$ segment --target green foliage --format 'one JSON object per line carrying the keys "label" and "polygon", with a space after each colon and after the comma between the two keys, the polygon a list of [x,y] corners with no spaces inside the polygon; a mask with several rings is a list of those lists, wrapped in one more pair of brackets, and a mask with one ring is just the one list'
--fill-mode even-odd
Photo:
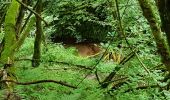
{"label": "green foliage", "polygon": [[52,24],[55,31],[51,37],[58,38],[70,37],[78,39],[79,41],[83,40],[96,41],[107,41],[104,39],[106,39],[108,32],[112,31],[112,25],[113,19],[111,15],[111,11],[108,3],[107,0],[102,1],[100,0],[90,0],[86,1],[78,0],[64,0],[60,1],[57,1],[49,3],[49,7],[47,7],[46,13],[51,15],[52,13],[53,15],[53,19]]}
{"label": "green foliage", "polygon": [[[89,68],[94,68],[96,64],[102,55],[95,58],[81,57],[75,48],[69,48],[65,49],[62,44],[56,44],[47,42],[47,45],[42,45],[42,54],[41,63],[40,67],[36,68],[31,68],[31,61],[27,60],[32,58],[33,50],[33,46],[34,38],[27,38],[22,46],[15,56],[16,56],[16,60],[15,64],[17,77],[19,82],[27,82],[46,79],[49,80],[60,80],[66,82],[75,86],[80,83],[77,89],[72,89],[58,84],[50,83],[46,83],[31,85],[22,86],[18,85],[15,88],[15,92],[21,96],[24,100],[164,100],[170,98],[168,90],[162,90],[158,87],[151,87],[151,86],[159,84],[160,86],[164,86],[168,83],[160,81],[164,78],[165,74],[162,70],[165,66],[157,67],[161,62],[159,57],[156,52],[156,47],[148,25],[146,21],[142,16],[141,12],[138,5],[133,5],[137,3],[135,0],[131,0],[128,4],[130,7],[126,8],[128,3],[123,0],[118,0],[120,4],[120,13],[122,17],[122,21],[126,36],[129,43],[133,49],[138,49],[138,57],[134,56],[123,65],[120,65],[111,60],[107,61],[102,59],[95,69],[91,71],[86,69],[81,68],[80,65]],[[48,5],[44,14],[45,19],[52,23],[52,27],[45,30],[48,36],[52,33],[57,33],[54,35],[63,36],[63,38],[74,37],[80,39],[94,39],[107,41],[109,43],[102,43],[102,47],[105,49],[110,45],[107,52],[112,52],[121,53],[125,57],[131,52],[125,40],[119,37],[122,31],[118,30],[107,34],[110,30],[110,24],[116,28],[117,22],[115,17],[114,21],[112,15],[111,16],[112,10],[108,5],[107,0],[88,0],[84,1],[80,0],[51,0]],[[110,72],[115,71],[116,75],[113,80],[120,79],[120,80],[111,82],[108,88],[104,89],[100,88],[100,85],[96,79],[95,72],[96,68],[100,79],[102,82]],[[105,38],[110,36],[110,40],[114,35],[114,41],[109,41]],[[150,75],[143,67],[143,63],[150,72]],[[145,88],[141,88],[142,85],[149,85]],[[118,67],[122,68],[118,71],[116,70],[117,66]],[[122,77],[129,77],[123,81]],[[139,60],[139,58],[142,61],[142,65]],[[3,35],[3,31],[0,35],[4,36]],[[101,35],[97,34],[101,32]],[[88,76],[85,78],[86,74]],[[65,35],[68,37],[64,37]],[[26,61],[23,59],[27,59]]]}
{"label": "green foliage", "polygon": [[[16,90],[18,94],[27,100],[33,99],[38,100],[44,100],[48,99],[53,100],[68,100],[72,99],[77,100],[89,100],[93,99],[98,100],[110,100],[114,99],[123,100],[136,100],[137,97],[140,100],[158,99],[164,98],[160,93],[157,88],[148,88],[145,90],[136,90],[138,83],[148,83],[151,85],[155,84],[155,81],[151,77],[151,76],[159,80],[163,78],[159,70],[157,71],[153,69],[160,61],[154,53],[153,54],[144,49],[143,49],[141,54],[140,52],[140,57],[145,65],[149,66],[153,71],[149,77],[147,73],[142,67],[139,62],[135,57],[126,64],[123,69],[118,72],[118,75],[129,76],[129,81],[128,81],[120,87],[109,94],[114,95],[109,97],[105,90],[98,88],[99,86],[94,77],[93,71],[80,85],[79,88],[75,90],[56,84],[50,83],[46,83],[34,85],[26,86],[16,86]],[[42,48],[42,59],[41,57],[42,62],[39,68],[31,68],[31,61],[24,61],[20,62],[20,61],[16,63],[17,68],[16,72],[17,74],[18,80],[22,82],[26,82],[35,80],[46,79],[61,80],[69,83],[73,85],[77,85],[84,77],[86,75],[90,72],[82,69],[72,65],[81,65],[89,67],[93,66],[96,63],[96,59],[83,58],[78,55],[75,48],[70,48],[66,49],[60,44],[48,44],[48,46]],[[16,57],[19,58],[31,58],[33,50],[33,38],[28,38],[18,53]],[[102,61],[97,67],[99,75],[102,79],[118,65],[110,61],[108,62]],[[71,64],[67,65],[53,62],[49,63],[48,61],[64,62]],[[115,51],[117,49],[112,46],[111,45],[110,51],[112,47]],[[134,89],[133,91],[125,92],[130,89]],[[166,90],[164,93],[168,96]],[[151,48],[148,50],[150,51],[153,49]],[[112,83],[111,85],[108,87],[112,87]],[[146,55],[144,54],[142,53],[146,53]]]}

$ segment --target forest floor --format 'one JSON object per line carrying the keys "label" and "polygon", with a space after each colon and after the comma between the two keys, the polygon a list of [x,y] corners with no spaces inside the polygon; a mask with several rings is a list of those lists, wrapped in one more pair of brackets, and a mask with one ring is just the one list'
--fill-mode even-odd
{"label": "forest floor", "polygon": [[[39,67],[34,68],[31,66],[31,62],[33,51],[33,44],[34,38],[27,38],[22,48],[18,52],[16,56],[16,63],[15,63],[17,77],[19,82],[29,82],[41,80],[51,80],[62,81],[77,87],[77,89],[75,89],[58,84],[54,83],[45,83],[30,85],[23,86],[18,84],[15,89],[16,93],[21,96],[25,100],[136,100],[136,98],[140,98],[137,100],[149,100],[150,98],[154,98],[158,100],[163,97],[159,93],[157,88],[135,89],[138,88],[138,83],[144,83],[150,82],[151,85],[155,83],[147,73],[140,65],[140,62],[135,58],[134,58],[124,66],[127,66],[121,70],[117,73],[117,77],[122,76],[129,77],[128,81],[123,80],[125,84],[121,84],[121,86],[116,87],[115,83],[110,84],[107,89],[102,89],[99,84],[94,73],[96,70],[90,70],[96,67],[99,75],[102,82],[108,74],[113,71],[113,70],[118,64],[111,61],[107,61],[103,60],[96,66],[94,66],[100,58],[100,56],[96,58],[80,57],[82,56],[77,55],[77,52],[75,48],[69,48],[65,49],[61,44],[48,43],[46,46],[42,46],[41,63]],[[148,64],[152,72],[152,76],[156,77],[158,80],[163,78],[162,73],[160,73],[160,70],[156,70],[152,69],[158,64],[156,63],[159,59],[158,57],[155,62],[151,63],[150,57],[144,56],[145,60],[144,64]]]}

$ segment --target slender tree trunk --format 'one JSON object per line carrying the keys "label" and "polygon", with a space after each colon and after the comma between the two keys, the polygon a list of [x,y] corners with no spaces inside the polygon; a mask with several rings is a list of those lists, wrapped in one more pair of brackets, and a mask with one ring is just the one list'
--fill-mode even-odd
{"label": "slender tree trunk", "polygon": [[[41,20],[37,15],[36,17],[36,34],[35,32],[36,35],[34,45],[34,51],[32,65],[34,67],[38,67],[40,64],[41,48],[42,36],[43,33],[41,24]],[[38,0],[37,9],[36,7],[36,12],[40,15],[41,15],[42,9],[42,0]]]}
{"label": "slender tree trunk", "polygon": [[[16,34],[17,32],[16,36],[17,40],[19,37],[21,28],[23,20],[25,13],[25,8],[26,7],[22,6],[21,5],[20,10],[17,20],[15,27],[16,25]],[[25,4],[27,4],[27,0],[23,0],[21,1]]]}

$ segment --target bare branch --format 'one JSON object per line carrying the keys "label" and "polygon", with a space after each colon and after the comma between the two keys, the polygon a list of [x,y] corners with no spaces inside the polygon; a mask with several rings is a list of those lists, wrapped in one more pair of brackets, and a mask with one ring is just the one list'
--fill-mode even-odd
{"label": "bare branch", "polygon": [[29,82],[19,82],[12,80],[1,80],[0,83],[9,82],[14,83],[18,85],[29,85],[43,83],[56,83],[61,85],[64,86],[76,89],[77,87],[69,84],[65,82],[53,80],[41,80]]}
{"label": "bare branch", "polygon": [[47,27],[48,25],[48,24],[38,13],[31,9],[25,4],[22,2],[18,0],[15,0],[22,5],[31,12],[33,13],[43,21],[46,25]]}
{"label": "bare branch", "polygon": [[[92,70],[91,66],[87,67],[89,66],[77,65],[65,62],[57,61],[48,60],[50,61],[44,61],[40,60],[40,62],[54,63],[57,63],[66,65],[77,66],[77,67],[89,70]],[[22,59],[15,59],[15,61],[32,61],[34,59],[24,58]],[[34,60],[36,60],[35,58]]]}

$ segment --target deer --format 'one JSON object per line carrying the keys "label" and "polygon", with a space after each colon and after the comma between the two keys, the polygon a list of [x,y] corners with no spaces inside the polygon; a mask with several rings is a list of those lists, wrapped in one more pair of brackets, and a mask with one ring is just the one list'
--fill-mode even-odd
{"label": "deer", "polygon": [[92,43],[80,42],[79,43],[65,44],[64,46],[65,48],[74,47],[77,49],[78,53],[81,57],[91,57],[96,55],[102,51],[102,49],[99,45],[99,44]]}

